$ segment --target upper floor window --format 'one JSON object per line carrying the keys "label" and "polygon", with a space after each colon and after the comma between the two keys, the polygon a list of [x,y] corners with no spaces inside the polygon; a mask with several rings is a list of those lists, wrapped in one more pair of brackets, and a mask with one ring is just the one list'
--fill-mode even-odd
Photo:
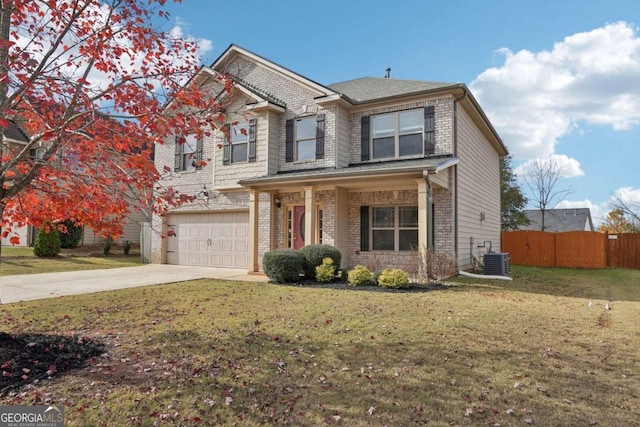
{"label": "upper floor window", "polygon": [[247,122],[242,122],[225,125],[225,132],[223,148],[223,164],[251,162],[256,162],[256,139],[257,119],[252,119]]}
{"label": "upper floor window", "polygon": [[175,156],[174,171],[193,171],[197,169],[201,169],[202,167],[200,163],[202,159],[202,140],[197,138],[194,133],[184,137],[184,141],[180,141],[177,137],[175,144]]}
{"label": "upper floor window", "polygon": [[46,148],[38,148],[36,149],[30,149],[30,157],[37,161],[40,161],[44,159],[44,156],[46,152]]}
{"label": "upper floor window", "polygon": [[229,135],[231,146],[231,163],[247,162],[249,133],[248,132],[248,123],[244,122],[230,126],[230,135]]}
{"label": "upper floor window", "polygon": [[361,160],[410,157],[434,154],[435,150],[434,134],[435,130],[434,107],[430,106],[423,109],[415,109],[375,115],[371,117],[365,116],[361,118]]}
{"label": "upper floor window", "polygon": [[324,145],[325,117],[323,113],[322,115],[301,117],[296,119],[290,119],[286,121],[286,137],[285,158],[286,162],[312,160],[324,158]]}
{"label": "upper floor window", "polygon": [[294,154],[295,160],[310,160],[315,159],[315,145],[316,131],[316,117],[305,117],[303,118],[296,119],[295,124],[295,152]]}

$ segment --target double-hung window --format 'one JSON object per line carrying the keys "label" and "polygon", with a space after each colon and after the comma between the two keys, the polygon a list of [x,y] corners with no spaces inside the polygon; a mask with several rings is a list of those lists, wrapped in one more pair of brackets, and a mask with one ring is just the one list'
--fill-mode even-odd
{"label": "double-hung window", "polygon": [[381,206],[377,207],[371,207],[371,250],[404,251],[414,250],[418,244],[418,210],[417,206]]}
{"label": "double-hung window", "polygon": [[287,162],[316,160],[324,158],[325,124],[325,114],[319,114],[315,116],[308,116],[290,119],[286,120],[285,137],[285,161]]}
{"label": "double-hung window", "polygon": [[436,153],[435,146],[435,106],[429,106],[419,109],[414,109],[361,117],[361,161],[365,161],[385,159],[410,158],[421,156],[427,157]]}
{"label": "double-hung window", "polygon": [[249,134],[249,126],[247,122],[231,125],[229,137],[231,146],[231,163],[247,162]]}
{"label": "double-hung window", "polygon": [[316,117],[313,116],[295,119],[295,160],[299,161],[308,160],[316,159]]}
{"label": "double-hung window", "polygon": [[38,161],[42,161],[46,152],[46,148],[39,148],[35,149],[30,149],[30,157],[35,160]]}
{"label": "double-hung window", "polygon": [[423,144],[424,126],[424,114],[422,109],[377,115],[372,117],[372,151],[374,159],[420,155],[424,152]]}
{"label": "double-hung window", "polygon": [[195,134],[191,134],[184,137],[185,138],[181,141],[176,138],[174,170],[187,172],[202,168],[201,164],[202,156],[202,141],[197,138]]}

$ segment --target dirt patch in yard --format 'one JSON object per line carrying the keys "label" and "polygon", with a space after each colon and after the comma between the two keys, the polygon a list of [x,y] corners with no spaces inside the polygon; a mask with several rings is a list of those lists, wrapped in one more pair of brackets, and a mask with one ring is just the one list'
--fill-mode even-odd
{"label": "dirt patch in yard", "polygon": [[85,338],[40,334],[12,334],[0,332],[0,395],[32,383],[37,383],[67,371],[84,367],[91,359],[99,356],[104,353],[105,347],[100,343]]}

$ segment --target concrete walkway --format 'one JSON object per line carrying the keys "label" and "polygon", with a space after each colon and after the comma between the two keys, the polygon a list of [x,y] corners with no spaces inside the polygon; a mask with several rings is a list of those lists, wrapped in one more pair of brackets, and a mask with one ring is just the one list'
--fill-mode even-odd
{"label": "concrete walkway", "polygon": [[183,266],[160,264],[148,264],[139,266],[95,270],[17,275],[0,277],[0,303],[4,304],[30,300],[97,292],[152,285],[178,282],[206,278],[260,282],[267,282],[268,278],[262,274],[249,275],[246,270],[206,267]]}

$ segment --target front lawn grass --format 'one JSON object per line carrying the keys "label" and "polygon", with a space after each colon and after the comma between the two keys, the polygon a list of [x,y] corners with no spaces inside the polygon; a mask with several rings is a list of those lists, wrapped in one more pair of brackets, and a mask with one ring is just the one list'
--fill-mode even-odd
{"label": "front lawn grass", "polygon": [[109,255],[103,256],[101,247],[89,246],[70,249],[63,249],[58,256],[47,258],[40,258],[35,256],[31,247],[2,247],[0,259],[0,276],[71,271],[123,267],[141,265],[139,249],[132,250],[126,257],[122,252],[121,247],[114,247]]}
{"label": "front lawn grass", "polygon": [[[5,332],[16,334],[46,334],[82,337],[105,346],[106,354],[89,361],[89,367],[64,373],[60,369],[49,379],[3,394],[0,404],[65,404],[66,426],[239,425],[288,424],[293,425],[405,426],[494,425],[604,426],[635,425],[640,417],[640,367],[638,362],[640,311],[640,272],[619,270],[587,271],[514,267],[514,282],[459,279],[449,287],[405,292],[338,289],[206,280],[12,304],[0,306]],[[608,311],[603,306],[610,301],[612,309]]]}

